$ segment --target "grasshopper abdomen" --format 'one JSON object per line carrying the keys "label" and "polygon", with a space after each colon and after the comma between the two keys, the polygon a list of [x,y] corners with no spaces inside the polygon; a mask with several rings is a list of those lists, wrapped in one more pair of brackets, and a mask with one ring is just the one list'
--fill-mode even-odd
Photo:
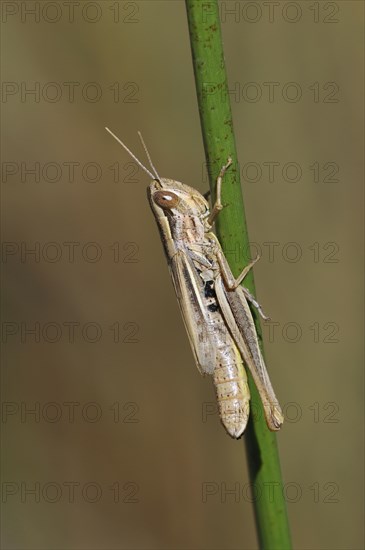
{"label": "grasshopper abdomen", "polygon": [[231,346],[223,350],[218,350],[217,359],[217,364],[214,371],[213,376],[220,416],[221,420],[227,431],[232,437],[239,438],[245,430],[249,415],[249,408],[250,394],[245,370],[239,353],[232,340]]}

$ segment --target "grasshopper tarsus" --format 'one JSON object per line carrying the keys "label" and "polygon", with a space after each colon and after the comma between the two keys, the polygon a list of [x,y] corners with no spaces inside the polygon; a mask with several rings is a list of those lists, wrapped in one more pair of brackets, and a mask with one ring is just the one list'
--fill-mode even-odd
{"label": "grasshopper tarsus", "polygon": [[229,157],[226,164],[222,166],[222,167],[217,178],[216,185],[216,200],[212,210],[208,218],[208,223],[211,227],[213,225],[218,215],[222,210],[224,206],[221,201],[221,191],[223,178],[227,170],[232,164],[232,159],[233,158]]}

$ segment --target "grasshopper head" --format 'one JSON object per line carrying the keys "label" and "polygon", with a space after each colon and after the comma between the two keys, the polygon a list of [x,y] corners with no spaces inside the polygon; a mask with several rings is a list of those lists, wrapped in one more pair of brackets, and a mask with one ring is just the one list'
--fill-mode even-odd
{"label": "grasshopper head", "polygon": [[183,216],[196,217],[200,217],[205,215],[209,208],[207,201],[204,198],[197,190],[180,182],[165,178],[161,178],[151,182],[148,188],[148,196],[152,209],[156,212],[157,208],[160,209],[160,215],[168,215],[174,217]]}

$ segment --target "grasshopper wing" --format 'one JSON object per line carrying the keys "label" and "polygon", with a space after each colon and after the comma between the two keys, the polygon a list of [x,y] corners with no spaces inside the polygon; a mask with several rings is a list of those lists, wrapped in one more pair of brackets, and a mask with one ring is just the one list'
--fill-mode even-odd
{"label": "grasshopper wing", "polygon": [[223,316],[240,351],[245,362],[250,370],[262,401],[264,409],[266,421],[269,428],[274,431],[280,429],[284,419],[280,406],[273,390],[259,345],[256,331],[252,315],[242,288],[240,286],[236,289],[232,291],[227,290],[220,275],[216,279],[215,289],[217,297]]}
{"label": "grasshopper wing", "polygon": [[196,270],[192,261],[184,251],[178,250],[176,254],[170,259],[169,265],[176,293],[183,318],[195,359],[198,370],[203,374],[213,374],[216,362],[217,352],[212,322],[207,313],[206,306],[203,299],[203,282]]}

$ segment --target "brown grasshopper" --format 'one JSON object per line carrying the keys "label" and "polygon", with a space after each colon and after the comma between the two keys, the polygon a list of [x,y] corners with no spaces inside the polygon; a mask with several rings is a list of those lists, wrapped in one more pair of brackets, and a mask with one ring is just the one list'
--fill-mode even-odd
{"label": "brown grasshopper", "polygon": [[273,390],[259,345],[256,330],[247,300],[253,303],[263,318],[267,319],[260,306],[247,289],[240,284],[259,257],[246,266],[236,280],[233,275],[217,238],[211,230],[215,220],[222,208],[221,195],[222,180],[226,171],[232,163],[230,157],[217,177],[217,198],[211,211],[207,200],[196,189],[175,180],[159,177],[141,135],[139,134],[153,173],[149,171],[115,134],[106,128],[109,133],[116,139],[136,162],[152,179],[147,191],[150,205],[158,226],[179,305],[198,369],[203,374],[212,374],[216,391],[221,420],[227,431],[233,438],[239,438],[245,430],[249,415],[250,394],[244,364],[249,368],[262,400],[266,421],[270,430],[279,430],[284,419],[280,406]]}

